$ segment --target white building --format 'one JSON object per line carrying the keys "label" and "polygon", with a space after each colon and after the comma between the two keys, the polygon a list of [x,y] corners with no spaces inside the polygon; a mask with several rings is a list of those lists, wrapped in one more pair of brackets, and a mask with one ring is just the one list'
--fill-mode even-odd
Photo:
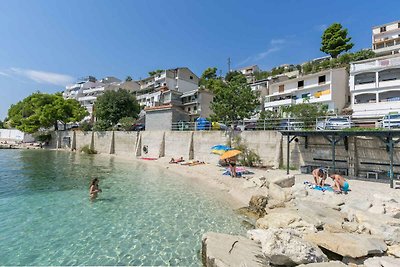
{"label": "white building", "polygon": [[268,95],[265,98],[264,106],[265,110],[279,111],[279,107],[303,103],[320,103],[328,105],[328,109],[333,112],[339,112],[344,108],[349,96],[348,75],[345,68],[339,68],[337,69],[331,69],[286,80],[273,83],[270,83]]}
{"label": "white building", "polygon": [[174,90],[183,93],[190,91],[197,90],[198,86],[199,78],[189,69],[185,67],[180,68],[164,70],[161,72],[142,80],[138,81],[140,88],[136,92],[136,97],[138,101],[141,106],[150,107],[158,106],[160,103],[160,96],[162,91],[169,90]]}
{"label": "white building", "polygon": [[260,71],[259,67],[256,65],[251,65],[253,66],[249,66],[242,68],[238,69],[237,71],[241,72],[244,76],[245,74],[248,83],[251,83],[255,81],[255,73]]}
{"label": "white building", "polygon": [[351,97],[351,101],[354,117],[381,117],[391,112],[400,112],[400,55],[391,55],[393,56],[388,56],[364,60],[351,63],[350,68],[350,81],[349,79]]}
{"label": "white building", "polygon": [[99,80],[92,76],[89,76],[84,78],[79,79],[78,82],[72,85],[66,86],[66,90],[64,91],[63,96],[66,99],[75,99],[84,107],[85,107],[89,114],[84,120],[89,120],[93,119],[93,107],[97,97],[101,96],[105,91],[110,90],[114,90],[123,89],[131,91],[139,90],[139,85],[136,81],[123,82],[117,78],[109,76]]}
{"label": "white building", "polygon": [[8,141],[21,142],[32,142],[35,140],[33,136],[31,134],[27,134],[17,129],[0,129],[0,140],[10,142]]}
{"label": "white building", "polygon": [[400,50],[400,21],[394,21],[396,22],[389,23],[382,25],[376,26],[372,28],[372,49],[378,56],[382,56],[394,54],[398,54]]}

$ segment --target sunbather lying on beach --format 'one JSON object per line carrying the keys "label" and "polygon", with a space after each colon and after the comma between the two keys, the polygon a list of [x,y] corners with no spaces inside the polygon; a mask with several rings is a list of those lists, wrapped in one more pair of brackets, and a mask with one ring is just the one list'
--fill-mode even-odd
{"label": "sunbather lying on beach", "polygon": [[331,174],[330,177],[334,181],[334,185],[333,188],[335,191],[336,192],[345,192],[349,191],[349,184],[341,175],[335,174]]}
{"label": "sunbather lying on beach", "polygon": [[192,166],[204,164],[206,163],[203,161],[193,160],[195,161],[192,161],[181,163],[181,165],[190,166]]}
{"label": "sunbather lying on beach", "polygon": [[176,159],[172,158],[171,159],[169,163],[171,163],[169,164],[176,163],[184,162],[184,161],[183,157],[179,157],[181,158],[174,160]]}

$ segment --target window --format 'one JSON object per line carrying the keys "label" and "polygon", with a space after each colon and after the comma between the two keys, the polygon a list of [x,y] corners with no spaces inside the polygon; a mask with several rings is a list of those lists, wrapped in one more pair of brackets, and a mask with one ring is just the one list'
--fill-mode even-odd
{"label": "window", "polygon": [[187,110],[189,113],[191,110],[190,106]]}
{"label": "window", "polygon": [[196,111],[197,110],[197,106],[194,106],[193,110]]}
{"label": "window", "polygon": [[304,87],[304,80],[300,81],[298,81],[298,88],[300,88]]}
{"label": "window", "polygon": [[279,92],[284,92],[284,85],[279,85]]}
{"label": "window", "polygon": [[190,76],[190,79],[193,80],[193,76]]}
{"label": "window", "polygon": [[400,28],[400,21],[398,24],[398,28]]}
{"label": "window", "polygon": [[323,76],[319,76],[318,79],[318,84],[322,84],[326,82],[326,77],[324,74]]}
{"label": "window", "polygon": [[380,32],[385,32],[386,30],[386,26],[382,26],[384,27],[380,27]]}

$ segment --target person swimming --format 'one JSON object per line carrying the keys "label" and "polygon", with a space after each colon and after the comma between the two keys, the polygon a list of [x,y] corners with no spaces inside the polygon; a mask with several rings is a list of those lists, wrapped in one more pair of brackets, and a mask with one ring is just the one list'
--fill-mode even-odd
{"label": "person swimming", "polygon": [[102,192],[101,188],[100,190],[98,183],[99,185],[99,179],[97,178],[93,178],[95,179],[92,179],[90,186],[89,192],[90,196],[90,199],[93,200],[97,198],[98,192]]}

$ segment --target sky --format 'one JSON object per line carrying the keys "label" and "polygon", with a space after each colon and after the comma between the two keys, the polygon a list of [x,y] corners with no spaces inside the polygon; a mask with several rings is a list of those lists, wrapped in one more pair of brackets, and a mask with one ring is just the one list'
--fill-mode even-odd
{"label": "sky", "polygon": [[326,55],[320,50],[321,36],[325,28],[336,21],[348,29],[354,43],[353,51],[371,47],[371,27],[399,20],[398,1],[394,0],[377,1],[367,0],[302,0],[270,1],[254,0],[250,1],[224,0],[84,0],[0,0],[0,120],[6,118],[9,107],[36,91],[51,93],[63,91],[66,85],[74,82],[77,78],[92,75],[99,79],[106,76],[113,76],[122,79],[129,75],[136,79],[145,78],[151,70],[181,67],[188,67],[199,76],[208,67],[217,67],[223,75],[228,71],[227,58],[231,58],[231,69],[257,64],[263,71],[282,64],[297,64]]}

